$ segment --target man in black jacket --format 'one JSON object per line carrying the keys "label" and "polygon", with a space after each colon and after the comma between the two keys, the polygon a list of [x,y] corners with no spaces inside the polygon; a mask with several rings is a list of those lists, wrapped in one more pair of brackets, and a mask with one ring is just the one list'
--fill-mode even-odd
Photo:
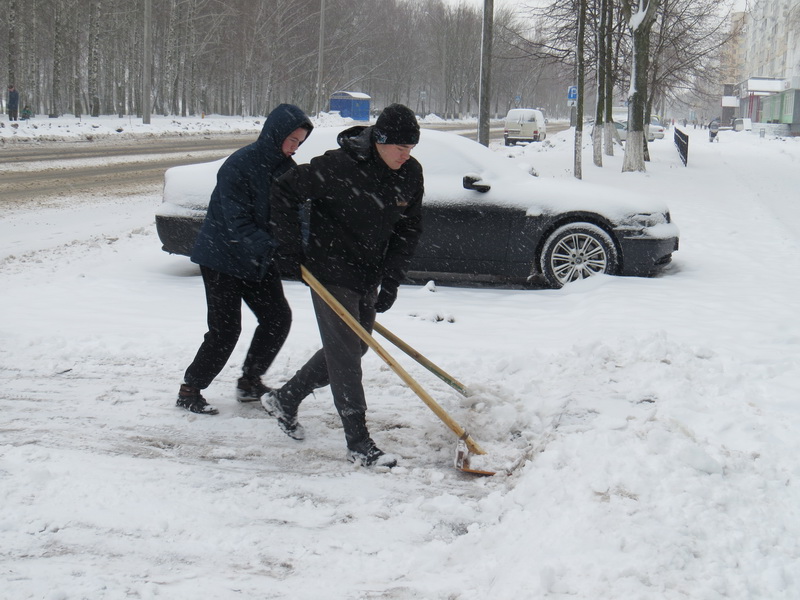
{"label": "man in black jacket", "polygon": [[[301,262],[368,331],[372,330],[376,312],[387,311],[395,301],[400,283],[404,278],[421,234],[421,206],[424,189],[422,167],[409,153],[419,140],[419,127],[412,110],[394,103],[382,112],[374,127],[357,126],[343,131],[338,137],[339,146],[282,176],[272,188],[272,211],[274,230],[280,244],[279,253],[298,266]],[[366,403],[362,383],[361,358],[368,348],[349,327],[317,295],[311,293],[323,346],[283,387],[261,397],[265,410],[277,419],[282,430],[294,439],[304,439],[305,433],[297,418],[298,408],[303,399],[315,389],[330,384],[336,408],[342,421],[350,461],[367,466],[395,466],[396,458],[380,450],[371,438],[366,423]],[[303,245],[301,229],[301,207],[308,201],[308,239]]]}
{"label": "man in black jacket", "polygon": [[205,219],[191,255],[191,260],[200,266],[206,293],[208,331],[193,361],[186,370],[177,401],[178,406],[199,414],[214,415],[219,411],[208,404],[201,393],[218,375],[234,350],[241,331],[241,302],[245,302],[257,317],[258,323],[243,365],[243,374],[237,383],[237,397],[240,402],[258,401],[268,390],[261,380],[288,336],[291,322],[291,311],[284,295],[279,272],[273,260],[277,243],[270,231],[270,193],[273,181],[296,165],[291,157],[313,128],[311,121],[297,106],[281,104],[269,114],[257,141],[234,152],[219,169]]}

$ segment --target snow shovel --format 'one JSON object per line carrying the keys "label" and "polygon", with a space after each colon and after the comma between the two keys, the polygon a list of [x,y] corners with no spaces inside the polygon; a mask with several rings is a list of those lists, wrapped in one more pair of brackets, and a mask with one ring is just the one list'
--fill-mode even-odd
{"label": "snow shovel", "polygon": [[446,426],[458,436],[458,440],[454,464],[460,471],[481,475],[494,475],[494,472],[471,469],[469,465],[469,459],[470,453],[481,455],[487,454],[472,438],[470,434],[453,419],[403,368],[341,304],[310,272],[305,266],[300,266],[303,279],[312,289],[358,336],[364,342],[379,355],[400,378],[409,386]]}
{"label": "snow shovel", "polygon": [[373,329],[423,366],[464,396],[468,396],[469,392],[465,385],[460,382],[454,377],[450,375],[382,325],[375,321]]}

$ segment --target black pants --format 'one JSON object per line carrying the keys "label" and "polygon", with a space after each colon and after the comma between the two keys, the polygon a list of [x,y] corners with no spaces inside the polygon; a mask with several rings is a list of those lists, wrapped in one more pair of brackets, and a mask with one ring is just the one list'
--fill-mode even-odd
{"label": "black pants", "polygon": [[243,365],[243,376],[260,377],[266,373],[287,338],[291,324],[291,310],[283,292],[282,284],[278,271],[273,265],[266,279],[260,282],[247,281],[201,266],[201,271],[205,288],[208,310],[207,315],[208,331],[193,361],[185,372],[184,381],[189,385],[202,389],[206,389],[221,371],[232,354],[241,332],[241,306],[243,300],[256,316],[258,323]]}
{"label": "black pants", "polygon": [[[350,328],[316,293],[312,292],[312,298],[323,347],[280,389],[280,399],[288,410],[296,411],[303,399],[314,390],[330,384],[335,406],[342,421],[347,445],[351,447],[369,436],[366,424],[366,402],[362,384],[361,358],[368,347]],[[377,295],[377,290],[367,294],[362,294],[339,286],[328,286],[328,290],[366,330],[371,332],[375,319],[374,305]]]}

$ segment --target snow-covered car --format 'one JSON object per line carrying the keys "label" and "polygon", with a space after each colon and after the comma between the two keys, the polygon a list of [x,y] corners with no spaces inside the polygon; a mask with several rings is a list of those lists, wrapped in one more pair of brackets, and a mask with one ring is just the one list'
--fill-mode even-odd
{"label": "snow-covered car", "polygon": [[[532,176],[519,160],[509,159],[469,139],[454,134],[424,129],[419,143],[412,153],[423,165],[426,191],[423,203],[423,234],[408,276],[414,280],[472,281],[545,284],[555,287],[599,273],[650,277],[671,260],[672,253],[678,249],[679,230],[671,221],[667,207],[657,200],[576,180],[558,180]],[[205,214],[221,161],[175,167],[166,171],[162,204],[156,214],[157,230],[165,252],[189,255]],[[336,146],[336,137],[342,128],[317,128],[294,156],[299,164]]]}

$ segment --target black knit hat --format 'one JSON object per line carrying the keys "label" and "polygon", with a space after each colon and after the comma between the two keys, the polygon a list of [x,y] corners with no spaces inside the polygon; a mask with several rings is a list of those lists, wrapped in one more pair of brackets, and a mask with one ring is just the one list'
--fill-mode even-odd
{"label": "black knit hat", "polygon": [[384,109],[378,118],[374,130],[374,138],[377,143],[382,144],[413,145],[418,143],[420,135],[420,129],[414,114],[408,107],[400,104],[391,104]]}

